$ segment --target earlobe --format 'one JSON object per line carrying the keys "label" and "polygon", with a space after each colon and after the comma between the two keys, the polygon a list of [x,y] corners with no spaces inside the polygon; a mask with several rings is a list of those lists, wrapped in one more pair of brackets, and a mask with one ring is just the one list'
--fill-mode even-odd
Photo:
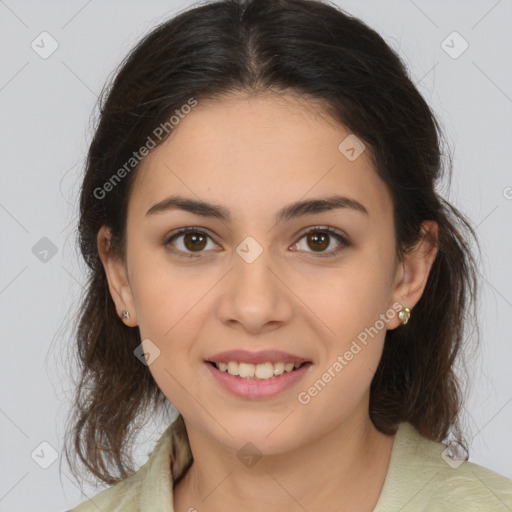
{"label": "earlobe", "polygon": [[[413,308],[420,299],[426,286],[431,269],[437,255],[438,243],[438,224],[434,221],[424,221],[421,228],[421,237],[412,249],[407,251],[402,260],[399,267],[399,275],[395,287],[393,295],[393,301],[399,303],[402,308],[409,308],[412,322],[414,314]],[[389,323],[388,329],[392,329],[402,324],[405,316],[408,318],[408,314],[404,313],[400,319],[398,314],[395,320]]]}
{"label": "earlobe", "polygon": [[111,234],[110,229],[106,226],[102,226],[98,232],[97,239],[97,246],[99,255],[106,275],[110,293],[115,304],[117,312],[121,320],[128,326],[133,327],[137,325],[134,303],[125,263],[110,250],[111,240]]}

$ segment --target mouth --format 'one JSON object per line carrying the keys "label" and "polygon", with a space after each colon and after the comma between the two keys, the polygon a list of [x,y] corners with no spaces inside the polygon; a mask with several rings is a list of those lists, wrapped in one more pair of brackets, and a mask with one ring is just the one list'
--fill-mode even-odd
{"label": "mouth", "polygon": [[304,367],[312,365],[311,361],[294,362],[268,362],[256,364],[233,361],[225,362],[205,361],[219,371],[240,379],[251,380],[273,380],[284,374],[292,373]]}
{"label": "mouth", "polygon": [[284,363],[278,361],[274,363],[268,362],[255,364],[226,360],[228,362],[205,360],[204,364],[213,379],[212,383],[218,384],[222,389],[239,398],[254,400],[264,400],[276,397],[286,390],[292,389],[296,386],[311,373],[313,362],[304,360]]}

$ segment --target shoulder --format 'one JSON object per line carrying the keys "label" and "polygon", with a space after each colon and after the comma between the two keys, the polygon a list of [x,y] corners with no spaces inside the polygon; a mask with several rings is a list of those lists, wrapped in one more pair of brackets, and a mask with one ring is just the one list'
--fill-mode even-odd
{"label": "shoulder", "polygon": [[437,473],[434,480],[432,490],[436,489],[430,498],[431,505],[443,503],[446,509],[452,511],[476,512],[499,511],[508,512],[512,511],[512,481],[501,475],[489,469],[464,460],[460,466],[444,468]]}
{"label": "shoulder", "polygon": [[100,510],[131,512],[139,512],[139,500],[141,487],[145,472],[144,466],[130,476],[107,489],[81,503],[68,512],[97,512]]}
{"label": "shoulder", "polygon": [[119,512],[140,512],[146,510],[159,510],[163,512],[172,511],[172,488],[171,484],[172,478],[170,471],[170,461],[172,449],[172,425],[161,436],[145,464],[140,467],[138,471],[107,489],[81,503],[68,512],[96,512],[100,511]]}
{"label": "shoulder", "polygon": [[376,512],[385,512],[398,509],[404,512],[417,512],[434,510],[438,512],[508,512],[512,511],[512,480],[479,465],[466,461],[455,460],[449,457],[448,450],[444,444],[431,441],[423,437],[408,423],[402,423],[395,438],[387,475]]}

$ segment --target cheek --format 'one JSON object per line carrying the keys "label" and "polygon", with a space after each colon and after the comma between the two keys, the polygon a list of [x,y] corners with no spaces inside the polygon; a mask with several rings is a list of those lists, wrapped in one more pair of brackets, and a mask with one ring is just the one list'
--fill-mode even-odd
{"label": "cheek", "polygon": [[166,335],[191,308],[197,295],[200,295],[200,290],[187,280],[182,269],[175,265],[171,265],[168,257],[162,248],[155,247],[144,247],[144,240],[140,240],[139,249],[131,253],[130,266],[130,278],[133,295],[141,336],[154,337],[163,341]]}
{"label": "cheek", "polygon": [[332,269],[322,275],[315,276],[314,284],[305,291],[305,302],[311,310],[318,314],[319,319],[326,326],[325,333],[338,344],[344,344],[366,328],[371,327],[390,307],[392,269],[390,262],[385,262],[385,257],[375,258],[372,251],[358,253],[345,262],[337,269]]}
{"label": "cheek", "polygon": [[296,399],[300,405],[304,405],[304,411],[323,410],[321,422],[336,424],[342,416],[350,414],[369,392],[371,382],[379,364],[383,348],[386,331],[386,319],[390,320],[396,312],[388,306],[388,296],[386,284],[378,272],[371,272],[367,269],[359,274],[354,272],[339,273],[336,284],[329,280],[329,292],[323,295],[317,292],[312,297],[312,310],[320,312],[321,321],[316,320],[319,346],[319,360],[313,376],[301,389],[302,395]]}
{"label": "cheek", "polygon": [[194,393],[194,382],[190,373],[190,361],[193,357],[194,342],[200,329],[207,304],[206,295],[218,279],[207,274],[199,278],[179,267],[171,264],[164,256],[148,251],[139,251],[131,258],[131,282],[141,340],[150,340],[149,348],[158,355],[148,367],[157,384],[171,402],[177,406],[183,401],[183,393],[187,394],[180,385],[184,385],[188,392]]}
{"label": "cheek", "polygon": [[315,400],[319,408],[328,407],[331,400],[339,404],[342,410],[349,410],[368,390],[381,358],[388,321],[392,319],[396,313],[390,306],[392,267],[393,269],[391,248],[386,252],[374,246],[360,252],[337,270],[333,270],[325,280],[319,279],[316,286],[311,288],[306,305],[319,316],[314,321],[317,334],[321,340],[320,360],[315,378],[320,379],[319,388],[326,382],[325,389]]}
{"label": "cheek", "polygon": [[137,310],[141,339],[151,339],[150,345],[157,355],[148,367],[157,385],[169,401],[180,411],[190,411],[190,396],[197,397],[201,396],[201,389],[196,378],[197,365],[191,365],[191,361],[198,362],[198,356],[194,351],[198,330],[201,323],[197,321],[197,316],[200,312],[200,308],[194,307],[197,303],[201,304],[201,298],[204,294],[199,286],[188,291],[184,290],[182,280],[174,280],[165,278],[154,282],[147,281],[146,285],[140,289],[140,305]]}

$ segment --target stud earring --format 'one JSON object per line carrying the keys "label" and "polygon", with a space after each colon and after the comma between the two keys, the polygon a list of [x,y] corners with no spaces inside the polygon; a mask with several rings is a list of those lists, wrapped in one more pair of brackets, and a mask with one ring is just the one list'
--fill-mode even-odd
{"label": "stud earring", "polygon": [[123,310],[122,313],[122,318],[125,319],[129,319],[130,317],[130,315],[128,311],[127,310]]}
{"label": "stud earring", "polygon": [[408,320],[409,322],[410,314],[410,310],[408,307],[404,307],[399,313],[398,315],[403,325],[407,324]]}

